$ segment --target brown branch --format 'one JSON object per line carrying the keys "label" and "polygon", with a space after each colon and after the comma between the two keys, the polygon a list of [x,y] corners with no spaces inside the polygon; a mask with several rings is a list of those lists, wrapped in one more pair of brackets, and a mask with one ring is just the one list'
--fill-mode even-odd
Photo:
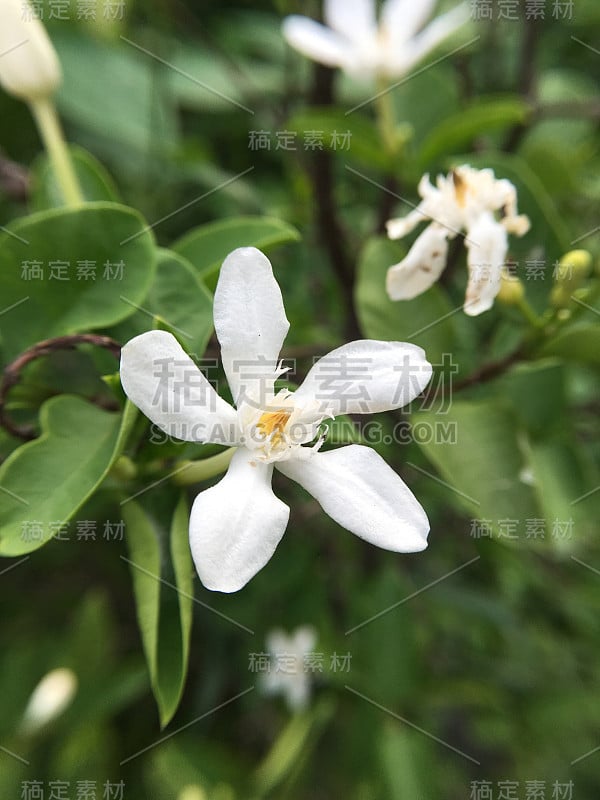
{"label": "brown branch", "polygon": [[521,346],[502,359],[485,364],[470,375],[457,383],[454,387],[454,391],[458,391],[471,386],[482,384],[495,378],[507,371],[510,367],[522,360],[523,354],[523,347]]}
{"label": "brown branch", "polygon": [[0,191],[4,193],[9,198],[17,202],[23,203],[28,200],[30,192],[30,178],[29,173],[25,167],[7,158],[0,153]]}
{"label": "brown branch", "polygon": [[[354,279],[354,265],[349,257],[345,247],[346,235],[338,218],[334,192],[333,159],[331,153],[325,150],[316,150],[312,155],[311,173],[315,197],[315,221],[320,242],[326,251],[343,293],[347,315],[346,336],[350,339],[360,338],[361,334],[354,307],[353,289]],[[314,79],[310,100],[312,106],[331,105],[334,100],[334,82],[335,74],[332,69],[315,64]]]}
{"label": "brown branch", "polygon": [[[20,439],[30,440],[36,437],[35,429],[31,426],[19,426],[9,418],[6,407],[7,397],[10,391],[21,379],[23,370],[30,362],[57,351],[73,348],[80,344],[91,344],[109,350],[118,359],[120,355],[121,347],[117,342],[106,336],[94,334],[76,334],[58,337],[40,342],[23,352],[4,369],[0,385],[0,425],[12,435]],[[101,405],[98,398],[91,399],[96,405]]]}

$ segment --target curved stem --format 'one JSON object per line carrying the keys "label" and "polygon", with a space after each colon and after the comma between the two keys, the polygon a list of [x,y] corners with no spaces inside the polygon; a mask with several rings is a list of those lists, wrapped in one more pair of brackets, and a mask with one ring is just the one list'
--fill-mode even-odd
{"label": "curved stem", "polygon": [[58,116],[53,101],[46,97],[41,97],[31,102],[31,109],[57,179],[61,188],[65,204],[71,206],[76,206],[84,203],[84,198],[66,144]]}
{"label": "curved stem", "polygon": [[186,486],[198,483],[221,474],[226,471],[237,448],[232,447],[214,456],[198,461],[182,461],[176,474],[174,474],[172,479],[175,484],[181,486]]}

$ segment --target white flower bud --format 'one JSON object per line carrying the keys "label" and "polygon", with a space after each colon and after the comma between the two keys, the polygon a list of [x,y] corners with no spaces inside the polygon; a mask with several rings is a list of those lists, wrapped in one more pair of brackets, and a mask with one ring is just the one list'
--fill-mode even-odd
{"label": "white flower bud", "polygon": [[61,714],[71,702],[77,690],[77,677],[71,669],[65,668],[57,668],[46,674],[38,684],[31,695],[22,719],[21,729],[28,734],[36,731]]}
{"label": "white flower bud", "polygon": [[61,70],[57,55],[44,27],[26,0],[0,0],[0,85],[8,92],[29,102],[48,96],[56,90],[61,81]]}

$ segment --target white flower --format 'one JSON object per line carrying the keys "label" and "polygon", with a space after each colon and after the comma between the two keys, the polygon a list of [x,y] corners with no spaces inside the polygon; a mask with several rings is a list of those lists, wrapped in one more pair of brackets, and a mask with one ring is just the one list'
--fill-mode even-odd
{"label": "white flower", "polygon": [[225,476],[216,485],[200,493],[193,504],[190,522],[190,547],[200,577],[206,588],[230,593],[241,589],[271,558],[288,524],[289,508],[274,495],[271,486],[273,467],[302,485],[339,524],[368,541],[391,551],[408,552],[424,550],[429,526],[424,511],[405,484],[372,448],[352,445],[321,453],[317,452],[323,440],[321,422],[338,414],[379,412],[403,406],[420,393],[430,380],[432,369],[422,349],[412,344],[363,340],[343,346],[316,362],[297,391],[274,391],[275,379],[285,371],[278,367],[278,355],[289,327],[280,291],[268,259],[255,248],[241,248],[230,254],[223,263],[214,299],[214,318],[224,369],[238,410],[221,399],[171,334],[156,330],[135,337],[122,348],[121,381],[127,396],[158,426],[169,435],[189,441],[218,443],[238,447]]}
{"label": "white flower", "polygon": [[267,637],[267,649],[271,657],[268,672],[262,673],[262,687],[265,694],[283,694],[290,711],[300,711],[306,708],[310,697],[311,681],[311,674],[308,669],[305,658],[313,653],[317,638],[316,631],[310,626],[303,626],[296,629],[293,634],[288,635],[283,630],[277,629],[270,632]]}
{"label": "white flower", "polygon": [[284,19],[283,32],[289,44],[311,59],[332,67],[340,67],[352,76],[389,79],[403,75],[468,19],[467,7],[462,4],[423,27],[433,10],[436,0],[386,0],[383,4],[378,26],[376,19],[375,0],[325,0],[324,11],[325,26],[307,17],[293,15]]}
{"label": "white flower", "polygon": [[51,94],[56,90],[61,81],[61,69],[56,53],[43,25],[37,17],[27,0],[0,0],[0,84],[8,92],[29,102]]}
{"label": "white flower", "polygon": [[419,184],[419,193],[423,200],[407,217],[387,221],[388,236],[393,239],[402,238],[424,220],[432,220],[416,240],[405,258],[388,270],[386,285],[388,295],[393,300],[411,299],[424,292],[437,281],[446,264],[449,240],[454,239],[462,230],[466,231],[467,258],[469,273],[464,309],[466,314],[474,316],[490,309],[501,285],[502,270],[508,250],[507,232],[522,236],[529,230],[530,224],[526,215],[517,215],[517,198],[515,186],[506,179],[496,179],[492,169],[476,170],[464,164],[452,171],[447,177],[437,176],[437,188],[430,183],[428,175],[424,175]]}
{"label": "white flower", "polygon": [[44,676],[33,691],[23,715],[21,726],[23,732],[30,734],[38,730],[63,713],[72,700],[77,690],[78,681],[74,672],[67,668],[58,668],[51,671]]}

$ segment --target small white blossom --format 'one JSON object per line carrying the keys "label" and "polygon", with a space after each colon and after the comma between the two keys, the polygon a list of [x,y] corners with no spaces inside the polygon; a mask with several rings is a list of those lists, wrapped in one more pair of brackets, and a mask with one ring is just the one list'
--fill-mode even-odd
{"label": "small white blossom", "polygon": [[295,15],[285,18],[282,31],[289,44],[311,59],[332,67],[338,67],[354,77],[390,79],[403,75],[468,19],[467,5],[461,4],[424,27],[434,8],[437,0],[386,0],[383,4],[378,25],[375,0],[324,0],[325,26],[307,17]]}
{"label": "small white blossom", "polygon": [[61,70],[57,55],[43,25],[36,16],[26,0],[0,0],[0,85],[8,92],[24,100],[31,101],[48,96],[57,89],[61,81]]}
{"label": "small white blossom", "polygon": [[464,309],[466,314],[475,316],[491,308],[501,286],[502,268],[505,263],[508,247],[508,232],[522,237],[530,228],[527,216],[517,214],[517,198],[515,186],[506,179],[496,179],[492,169],[478,170],[463,164],[446,177],[438,175],[436,188],[431,184],[428,175],[424,175],[419,184],[420,204],[405,217],[388,221],[387,228],[388,236],[393,239],[402,238],[424,220],[431,222],[416,240],[405,258],[388,270],[386,285],[388,295],[393,300],[412,299],[430,288],[439,278],[446,264],[449,241],[465,230],[469,276]]}
{"label": "small white blossom", "polygon": [[44,676],[33,691],[22,718],[21,727],[22,731],[29,734],[38,730],[63,713],[71,702],[77,690],[78,681],[74,672],[67,668],[58,668],[51,671]]}
{"label": "small white blossom", "polygon": [[301,626],[289,635],[282,630],[278,629],[271,631],[267,637],[267,649],[271,658],[269,671],[262,674],[261,679],[262,688],[265,693],[283,695],[291,711],[300,711],[306,708],[310,699],[311,683],[311,673],[306,667],[305,658],[312,653],[317,641],[316,631],[310,626]]}
{"label": "small white blossom", "polygon": [[342,413],[373,413],[398,408],[410,402],[427,386],[433,372],[421,348],[412,344],[363,340],[344,345],[316,362],[297,391],[275,391],[275,380],[284,373],[277,359],[289,327],[280,291],[268,259],[256,248],[240,248],[229,255],[223,263],[214,299],[214,322],[226,374],[237,409],[221,398],[171,334],[156,330],[135,337],[122,348],[121,379],[125,393],[151,420],[169,435],[189,441],[217,443],[237,447],[226,475],[216,485],[200,493],[193,504],[190,522],[190,547],[201,580],[207,588],[229,593],[240,589],[270,560],[287,526],[290,509],[273,494],[271,483],[274,467],[303,486],[340,525],[373,544],[396,552],[415,552],[426,548],[429,525],[424,510],[401,479],[372,448],[354,445],[318,453],[325,434],[321,423]]}

